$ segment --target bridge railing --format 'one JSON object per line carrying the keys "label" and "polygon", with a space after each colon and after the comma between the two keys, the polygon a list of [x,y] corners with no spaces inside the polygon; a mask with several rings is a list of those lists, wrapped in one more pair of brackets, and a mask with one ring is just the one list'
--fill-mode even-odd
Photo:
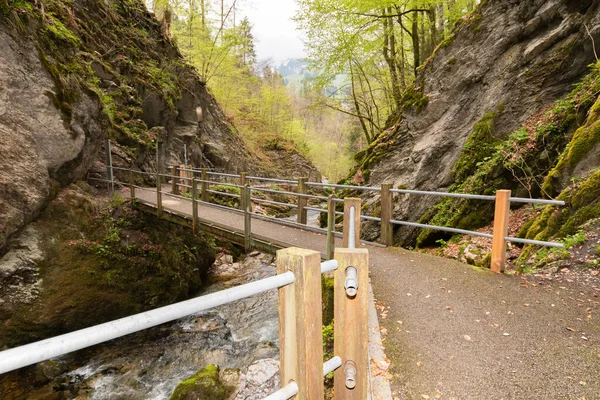
{"label": "bridge railing", "polygon": [[[115,339],[274,289],[278,290],[279,336],[280,348],[280,375],[281,389],[266,398],[271,400],[295,398],[305,400],[324,399],[324,376],[334,371],[335,400],[365,399],[367,395],[368,377],[368,357],[366,344],[368,340],[368,250],[354,248],[360,236],[360,199],[346,199],[344,208],[348,223],[345,227],[344,238],[347,248],[338,249],[333,259],[321,263],[321,254],[317,251],[295,248],[278,250],[276,260],[276,275],[235,287],[101,324],[0,352],[0,375],[5,373]],[[322,325],[322,281],[320,276],[325,273],[334,273],[334,357],[323,364]],[[193,177],[192,191],[196,182]]]}
{"label": "bridge railing", "polygon": [[[211,195],[235,198],[239,200],[239,209],[245,210],[244,202],[251,202],[249,214],[254,215],[252,204],[268,204],[296,209],[296,223],[306,225],[308,221],[307,212],[310,211],[328,214],[327,234],[329,238],[327,251],[328,257],[333,254],[335,238],[341,235],[335,231],[335,217],[344,213],[336,210],[335,203],[345,201],[334,196],[324,196],[309,192],[309,188],[332,189],[337,190],[342,189],[379,192],[381,215],[377,216],[362,215],[360,220],[380,223],[380,242],[387,246],[393,245],[394,226],[407,226],[486,238],[492,241],[491,271],[503,272],[506,262],[506,250],[508,242],[559,248],[565,247],[561,243],[519,238],[508,235],[511,203],[521,203],[564,206],[565,201],[512,197],[510,190],[500,190],[494,195],[483,195],[402,189],[393,189],[391,184],[384,183],[380,187],[347,185],[315,182],[308,182],[306,178],[299,178],[295,180],[252,176],[244,172],[237,174],[216,172],[205,169],[188,168],[184,165],[170,167],[171,175],[156,174],[157,188],[157,195],[161,193],[170,196],[186,198],[180,194],[189,194],[192,201],[200,200],[208,203]],[[418,195],[444,197],[495,202],[493,233],[488,233],[397,219],[393,217],[395,200],[397,195]],[[251,195],[254,193],[265,193],[282,195],[295,198],[291,203],[266,199]],[[269,188],[251,184],[252,181],[288,185],[288,190]],[[109,165],[107,171],[109,186],[114,187],[114,170],[131,171]],[[160,184],[162,178],[172,181],[171,193],[163,191]],[[211,190],[214,186],[237,188],[240,193],[229,193],[222,190]],[[309,205],[309,201],[327,202],[327,209]],[[158,195],[157,202],[159,213],[162,212],[162,195]],[[281,219],[263,215],[259,218],[274,219],[281,223]],[[193,189],[194,182],[201,187]],[[313,230],[326,231],[312,226]],[[194,189],[196,196],[190,195]],[[113,162],[107,158],[107,163]]]}

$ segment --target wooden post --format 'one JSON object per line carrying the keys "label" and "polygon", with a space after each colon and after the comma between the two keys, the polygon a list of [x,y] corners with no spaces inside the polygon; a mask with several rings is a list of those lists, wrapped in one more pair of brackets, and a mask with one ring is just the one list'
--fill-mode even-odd
{"label": "wooden post", "polygon": [[508,234],[508,228],[510,212],[510,202],[511,190],[498,190],[496,194],[494,221],[492,245],[491,271],[499,273],[504,271],[506,259],[506,242],[505,238]]}
{"label": "wooden post", "polygon": [[245,249],[247,252],[251,250],[253,246],[252,240],[251,223],[251,211],[250,188],[247,184],[243,190],[242,196],[244,197],[244,201],[245,205],[244,210],[244,219],[245,241]]}
{"label": "wooden post", "polygon": [[209,201],[209,192],[208,194],[209,186],[207,182],[208,180],[208,172],[206,168],[203,168],[201,174],[202,183],[201,188],[202,186],[201,195],[201,199],[204,203]]}
{"label": "wooden post", "polygon": [[330,195],[328,198],[328,203],[327,226],[327,238],[326,259],[329,260],[333,259],[335,248],[335,218],[336,220],[334,195]]}
{"label": "wooden post", "polygon": [[380,238],[383,245],[389,246],[393,245],[393,225],[389,222],[392,218],[393,212],[393,194],[390,190],[392,186],[391,184],[381,184],[381,233]]}
{"label": "wooden post", "polygon": [[179,182],[181,186],[182,184],[180,191],[181,193],[185,194],[189,192],[187,187],[185,187],[190,185],[189,181],[186,179],[187,175],[186,169],[185,165],[181,164],[179,168]]}
{"label": "wooden post", "polygon": [[112,159],[110,139],[106,139],[105,144],[105,154],[107,179],[108,181],[107,186],[111,194],[114,194],[114,180],[112,164]]}
{"label": "wooden post", "polygon": [[135,192],[135,180],[134,171],[130,170],[129,173],[129,178],[130,196],[131,200],[135,200],[136,197]]}
{"label": "wooden post", "polygon": [[[240,208],[241,210],[245,210],[245,194],[243,189],[240,189]],[[245,187],[246,185],[247,178],[247,173],[245,172],[241,172],[240,175],[240,186]]]}
{"label": "wooden post", "polygon": [[[307,198],[302,196],[298,196],[297,222],[301,224],[307,224],[307,212],[306,208],[307,204]],[[299,178],[298,183],[297,194],[307,194],[307,188],[306,184],[307,178]]]}
{"label": "wooden post", "polygon": [[294,398],[298,400],[319,400],[324,398],[322,331],[322,296],[321,289],[320,252],[297,248],[288,248],[277,251],[277,274],[293,271],[295,278],[295,282],[279,289],[278,293],[280,354],[280,385],[284,388],[292,379],[298,385],[299,391]]}
{"label": "wooden post", "polygon": [[157,171],[156,176],[156,180],[157,200],[157,214],[159,217],[162,216],[163,210],[162,203],[161,182],[161,178],[159,173]]}
{"label": "wooden post", "polygon": [[355,244],[358,248],[360,241],[360,233],[361,211],[361,198],[344,198],[344,209],[343,232],[343,247],[346,248],[348,247],[348,242],[350,223],[350,208],[355,207],[354,225],[355,229]]}
{"label": "wooden post", "polygon": [[198,233],[198,200],[197,181],[195,177],[193,177],[192,180],[192,187],[191,191],[192,203],[192,228],[194,235]]}
{"label": "wooden post", "polygon": [[[334,338],[334,354],[342,357],[342,366],[334,372],[334,400],[363,400],[367,398],[368,360],[367,346],[368,340],[368,290],[369,286],[368,277],[368,250],[363,248],[349,249],[343,248],[335,250],[335,258],[338,262],[339,266],[334,275],[334,319],[335,323]],[[355,267],[358,284],[356,295],[352,297],[348,296],[345,289],[346,271],[349,267]],[[345,367],[354,364],[356,373],[355,378],[355,387],[347,387]]]}
{"label": "wooden post", "polygon": [[172,193],[176,195],[180,194],[179,193],[179,189],[178,180],[179,176],[178,167],[174,164],[171,168],[172,182]]}

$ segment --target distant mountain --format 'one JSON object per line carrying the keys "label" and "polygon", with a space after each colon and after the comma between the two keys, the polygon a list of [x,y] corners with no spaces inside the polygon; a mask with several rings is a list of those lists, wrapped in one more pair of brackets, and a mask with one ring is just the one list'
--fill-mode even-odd
{"label": "distant mountain", "polygon": [[300,86],[303,80],[307,78],[312,78],[317,75],[308,70],[308,62],[304,61],[300,59],[288,59],[283,61],[278,65],[274,65],[275,70],[283,77],[286,85],[293,85]]}

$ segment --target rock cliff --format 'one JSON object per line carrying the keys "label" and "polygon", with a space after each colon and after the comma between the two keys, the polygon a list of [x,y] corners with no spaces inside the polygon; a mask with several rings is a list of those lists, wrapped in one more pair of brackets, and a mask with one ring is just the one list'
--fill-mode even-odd
{"label": "rock cliff", "polygon": [[[588,73],[600,43],[600,1],[544,0],[509,1],[492,0],[483,2],[473,14],[460,21],[451,37],[445,40],[422,68],[416,88],[407,90],[404,97],[405,107],[390,118],[387,128],[368,149],[357,156],[358,166],[372,185],[388,182],[397,187],[413,189],[481,193],[489,194],[500,188],[511,188],[518,196],[556,196],[542,189],[546,174],[557,164],[577,125],[583,123],[591,104],[573,111],[568,121],[552,121],[559,129],[541,134],[535,128],[544,124],[544,117],[555,101],[573,91],[573,85]],[[432,221],[438,224],[473,228],[489,222],[493,214],[492,209],[481,204],[450,202],[433,209],[440,198],[402,195],[395,203],[395,216],[400,219]],[[502,159],[497,148],[513,139],[521,129],[523,136],[542,139],[531,158],[536,160],[525,176],[529,175],[529,182],[523,183],[520,169]],[[420,231],[404,227],[396,232],[396,240],[405,245],[413,245]],[[600,165],[597,157],[580,170],[588,173]],[[566,172],[560,181],[568,182],[571,175]],[[375,205],[376,197],[366,201]],[[481,175],[486,166],[491,170]],[[378,234],[370,231],[371,238]]]}
{"label": "rock cliff", "polygon": [[[104,161],[103,145],[106,138],[112,139],[114,164],[149,171],[164,170],[166,165],[183,163],[185,144],[190,162],[197,167],[218,167],[233,171],[270,171],[274,169],[269,160],[256,160],[192,67],[187,64],[173,41],[164,34],[164,29],[140,0],[54,0],[50,1],[2,0],[0,6],[0,248],[5,248],[8,238],[32,220],[60,188],[83,178],[96,161]],[[202,110],[201,116],[196,112],[199,106]]]}

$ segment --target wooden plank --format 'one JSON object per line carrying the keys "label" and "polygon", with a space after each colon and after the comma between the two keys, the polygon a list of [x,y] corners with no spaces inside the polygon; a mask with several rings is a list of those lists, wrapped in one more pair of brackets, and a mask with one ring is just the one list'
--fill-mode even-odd
{"label": "wooden plank", "polygon": [[333,257],[335,249],[335,207],[334,196],[330,195],[328,198],[328,203],[327,226],[327,238],[326,259],[330,261]]}
{"label": "wooden plank", "polygon": [[360,242],[361,203],[361,198],[344,198],[344,209],[343,232],[343,238],[342,243],[344,248],[348,248],[348,238],[350,226],[350,208],[355,206],[355,216],[354,221],[355,233],[355,243],[357,247]]}
{"label": "wooden plank", "polygon": [[[363,400],[367,398],[368,360],[367,346],[368,340],[368,271],[369,263],[368,250],[360,248],[354,249],[341,248],[335,250],[335,258],[340,265],[334,274],[334,319],[335,323],[334,336],[334,354],[342,357],[343,365],[334,372],[334,400]],[[357,269],[358,289],[355,297],[347,297],[345,289],[346,269],[351,266]],[[346,387],[346,375],[344,369],[347,362],[354,362],[356,368],[355,387],[351,389]]]}
{"label": "wooden plank", "polygon": [[295,283],[279,289],[279,299],[278,304],[279,314],[280,364],[281,388],[293,380],[298,384],[299,391],[295,398],[301,400],[319,400],[324,398],[324,384],[322,370],[323,357],[322,338],[322,297],[321,290],[320,253],[315,251],[297,248],[290,248],[277,251],[277,274],[293,271],[295,278]]}
{"label": "wooden plank", "polygon": [[[240,208],[241,210],[245,210],[245,197],[243,189],[240,189]],[[244,187],[246,186],[247,176],[247,172],[241,172],[240,175],[240,186]]]}
{"label": "wooden plank", "polygon": [[192,178],[192,187],[191,191],[192,203],[192,230],[194,234],[194,235],[198,233],[198,199],[197,180],[194,178]]}
{"label": "wooden plank", "polygon": [[246,205],[244,209],[244,226],[245,238],[244,245],[247,252],[252,249],[252,240],[251,223],[250,194],[251,192],[249,187],[245,186],[241,193],[241,197],[243,197]]}
{"label": "wooden plank", "polygon": [[506,242],[505,238],[508,234],[508,227],[510,215],[510,202],[511,190],[498,190],[496,194],[492,247],[491,271],[499,273],[504,271],[506,260]]}
{"label": "wooden plank", "polygon": [[109,181],[107,185],[109,190],[111,194],[114,194],[114,178],[112,166],[112,159],[111,144],[110,139],[106,139],[105,144],[105,160],[107,179]]}
{"label": "wooden plank", "polygon": [[129,173],[129,178],[130,196],[131,200],[135,200],[136,195],[135,192],[135,178],[134,171],[130,170]]}
{"label": "wooden plank", "polygon": [[[307,223],[307,212],[306,208],[307,204],[307,198],[302,196],[298,196],[297,220],[298,223],[306,225]],[[307,185],[306,187],[307,178],[298,178],[298,184],[297,193],[302,194],[307,194]]]}
{"label": "wooden plank", "polygon": [[382,244],[389,246],[393,245],[393,225],[389,222],[392,218],[393,214],[393,194],[390,190],[392,186],[391,184],[382,184],[381,187],[380,197],[381,205],[381,235],[380,239]]}
{"label": "wooden plank", "polygon": [[209,194],[208,192],[209,188],[209,184],[205,181],[208,181],[208,171],[205,167],[204,169],[203,167],[201,175],[201,180],[203,181],[201,187],[202,187],[201,194],[201,199],[204,203],[209,201]]}
{"label": "wooden plank", "polygon": [[172,193],[176,195],[180,194],[179,193],[178,179],[179,175],[178,167],[174,164],[171,168],[172,182]]}
{"label": "wooden plank", "polygon": [[188,193],[188,189],[185,185],[189,186],[190,182],[186,179],[187,175],[186,170],[185,172],[186,167],[182,164],[179,168],[179,184],[181,185],[180,190],[180,192],[184,194]]}
{"label": "wooden plank", "polygon": [[158,172],[156,175],[156,181],[157,201],[157,214],[159,217],[162,216],[163,212],[162,200],[161,183],[161,178]]}

